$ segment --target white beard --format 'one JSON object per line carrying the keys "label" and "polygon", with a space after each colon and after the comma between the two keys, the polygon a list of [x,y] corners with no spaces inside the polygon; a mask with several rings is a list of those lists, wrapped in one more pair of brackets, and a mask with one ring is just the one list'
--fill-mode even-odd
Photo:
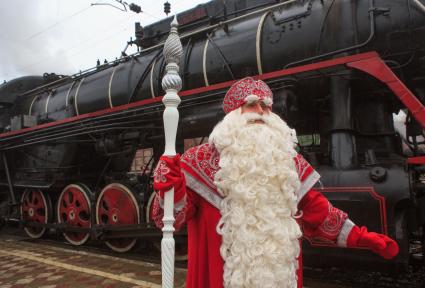
{"label": "white beard", "polygon": [[265,124],[247,123],[258,118],[257,114],[248,113],[241,114],[240,108],[229,113],[214,129],[210,136],[210,142],[215,145],[220,154],[219,170],[214,177],[219,192],[225,197],[221,203],[220,211],[222,216],[217,228],[218,233],[222,235],[221,255],[224,260],[224,288],[252,288],[261,287],[296,288],[297,284],[296,271],[298,267],[297,258],[300,252],[299,239],[302,235],[299,226],[293,216],[297,211],[296,197],[295,193],[299,188],[300,184],[293,159],[296,155],[290,129],[277,115],[272,113],[264,118]]}

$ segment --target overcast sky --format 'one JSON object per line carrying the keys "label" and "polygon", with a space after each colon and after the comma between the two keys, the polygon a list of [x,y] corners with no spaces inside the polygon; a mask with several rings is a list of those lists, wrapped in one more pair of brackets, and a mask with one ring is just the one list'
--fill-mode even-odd
{"label": "overcast sky", "polygon": [[[70,74],[96,66],[96,60],[112,60],[119,56],[130,37],[134,37],[134,22],[140,22],[142,26],[158,21],[166,17],[163,11],[164,0],[126,0],[127,4],[134,3],[140,5],[143,12],[138,14],[131,11],[124,12],[110,6],[100,5],[92,6],[91,3],[107,3],[122,7],[114,0],[0,0],[0,83],[22,76],[31,75],[41,75],[45,73]],[[168,0],[171,4],[171,13],[177,13],[193,7],[200,3],[208,2],[204,0]],[[135,46],[127,51],[131,53],[136,51]]]}

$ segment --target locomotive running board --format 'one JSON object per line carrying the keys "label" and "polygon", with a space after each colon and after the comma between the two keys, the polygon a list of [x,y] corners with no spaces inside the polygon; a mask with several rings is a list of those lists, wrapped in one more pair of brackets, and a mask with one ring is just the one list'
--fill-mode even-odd
{"label": "locomotive running board", "polygon": [[[302,74],[315,71],[334,68],[338,66],[362,71],[374,77],[386,85],[400,100],[412,114],[415,119],[416,119],[423,129],[425,129],[425,107],[393,72],[380,57],[378,53],[372,51],[364,53],[338,58],[276,71],[253,76],[256,79],[266,80],[275,79],[297,74]],[[94,118],[123,111],[137,108],[162,101],[163,96],[160,96],[106,109],[101,110],[35,126],[5,133],[0,134],[0,141],[6,143],[9,137],[18,135],[23,136],[28,132],[47,128],[48,127],[60,127],[61,125],[81,120]],[[183,91],[179,93],[180,97],[186,97],[218,90],[222,90],[230,86],[238,80],[233,80],[204,87]]]}

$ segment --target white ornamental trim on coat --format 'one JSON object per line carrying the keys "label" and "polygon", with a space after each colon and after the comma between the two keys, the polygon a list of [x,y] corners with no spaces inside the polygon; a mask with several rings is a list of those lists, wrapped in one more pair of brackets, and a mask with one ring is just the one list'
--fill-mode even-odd
{"label": "white ornamental trim on coat", "polygon": [[[202,160],[197,163],[199,167],[194,167],[191,163],[191,161],[187,161],[184,159],[182,159],[182,162],[192,169],[194,172],[195,170],[197,174],[209,187],[207,188],[213,191],[214,189],[210,187],[215,187],[215,185],[211,180],[211,179],[201,168],[203,164],[202,162],[206,161],[209,162],[213,161],[215,159],[206,160]],[[186,155],[187,159],[192,160],[196,159],[198,156],[199,151],[201,150],[202,146],[206,145],[208,144],[201,144],[203,145],[195,146],[194,148],[194,152]],[[216,194],[218,193],[221,198],[225,196],[221,193],[221,192],[217,190]],[[215,167],[211,166],[211,168],[216,170],[217,171],[217,167]],[[212,152],[211,157],[215,156]],[[184,171],[186,176],[187,174],[188,173]]]}
{"label": "white ornamental trim on coat", "polygon": [[338,247],[347,247],[347,240],[350,233],[355,225],[350,219],[346,219],[337,238],[337,242],[336,242]]}
{"label": "white ornamental trim on coat", "polygon": [[316,183],[320,178],[320,174],[316,171],[314,170],[307,178],[305,181],[303,181],[299,189],[296,194],[297,196],[297,203],[299,203],[307,193]]}
{"label": "white ornamental trim on coat", "polygon": [[343,224],[344,224],[347,217],[346,213],[334,207],[333,206],[329,201],[328,204],[328,214],[327,216],[321,225],[317,228],[329,236],[335,236],[334,240],[340,234]]}
{"label": "white ornamental trim on coat", "polygon": [[200,182],[187,172],[183,171],[186,178],[186,186],[190,188],[195,192],[205,199],[205,200],[218,209],[220,209],[220,204],[222,200],[222,198],[218,195],[217,195],[215,191]]}
{"label": "white ornamental trim on coat", "polygon": [[169,173],[170,173],[170,169],[168,167],[166,162],[160,159],[154,171],[154,181],[158,183],[160,182],[165,183],[167,180],[165,176],[166,175]]}

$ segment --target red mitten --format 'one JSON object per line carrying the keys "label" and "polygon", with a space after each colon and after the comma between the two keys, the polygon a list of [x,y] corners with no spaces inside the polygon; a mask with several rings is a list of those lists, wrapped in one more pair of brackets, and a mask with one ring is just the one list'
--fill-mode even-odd
{"label": "red mitten", "polygon": [[399,247],[397,242],[385,235],[372,232],[368,232],[366,227],[362,227],[354,226],[349,235],[347,239],[347,247],[353,248],[358,247],[363,247],[368,248],[382,257],[386,259],[390,259],[396,256],[399,251]]}
{"label": "red mitten", "polygon": [[159,191],[159,196],[163,199],[165,193],[174,187],[174,201],[179,202],[184,197],[185,193],[185,186],[186,186],[184,174],[181,171],[180,159],[180,155],[178,153],[175,157],[161,156],[159,161],[154,171],[154,190]]}

